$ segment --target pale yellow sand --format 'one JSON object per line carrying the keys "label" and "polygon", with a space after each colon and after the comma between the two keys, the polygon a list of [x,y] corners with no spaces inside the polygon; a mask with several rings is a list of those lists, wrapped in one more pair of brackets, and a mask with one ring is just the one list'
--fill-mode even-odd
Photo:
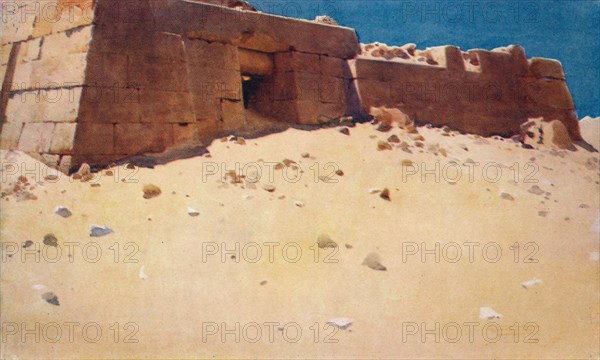
{"label": "pale yellow sand", "polygon": [[[384,140],[393,133],[408,141],[410,136],[397,128],[388,133],[376,132],[371,124],[351,128],[348,137],[331,128],[310,132],[295,130],[247,141],[246,145],[216,141],[209,147],[213,158],[194,158],[136,172],[122,167],[112,169],[116,175],[100,178],[101,188],[62,177],[57,183],[46,183],[32,191],[39,199],[16,203],[14,196],[1,201],[2,262],[1,283],[2,358],[362,358],[599,358],[599,263],[589,258],[600,244],[593,226],[598,217],[599,200],[598,169],[588,169],[585,164],[598,153],[519,149],[513,142],[459,135],[445,138],[438,129],[419,129],[427,141],[424,154],[414,147],[412,155],[399,149],[377,152],[374,136]],[[287,158],[296,161],[304,172],[297,183],[283,181],[282,170],[275,170],[275,192],[269,193],[260,187],[268,181],[268,168],[262,162],[263,177],[255,190],[232,185],[223,186],[216,174],[203,181],[203,163],[226,163],[228,169],[262,160],[276,162]],[[403,160],[409,159],[432,170],[438,161],[442,169],[453,158],[461,163],[469,159],[479,162],[471,183],[465,166],[459,183],[411,175],[403,182]],[[316,263],[314,242],[325,232],[340,246],[329,262],[323,258],[334,251],[323,248]],[[332,177],[337,183],[315,182],[314,164],[327,176],[326,163],[335,163],[345,175]],[[236,263],[228,253],[223,263],[219,253],[203,259],[210,245],[223,243],[230,249],[241,246]],[[485,164],[492,162],[504,165],[499,182],[486,181],[481,173]],[[56,263],[49,262],[56,252],[41,243],[46,233],[55,233],[63,253]],[[370,252],[377,252],[388,271],[376,271],[360,264]],[[406,252],[422,245],[431,250],[440,244],[440,262],[431,253],[423,260]],[[355,320],[347,330],[332,331],[325,323],[339,316]],[[115,233],[99,238],[88,237],[90,223],[112,227]],[[142,185],[152,183],[162,188],[161,196],[146,201],[142,196]],[[552,194],[547,198],[527,192],[534,184],[524,182],[534,168],[538,187]],[[24,255],[20,245],[30,239],[47,256]],[[479,308],[490,306],[504,318],[491,320],[479,320]],[[387,188],[391,190],[391,203],[369,192],[370,188]],[[50,290],[57,295],[61,306],[53,306],[40,297]],[[62,218],[52,212],[60,204],[74,212],[70,218]],[[439,143],[449,157],[435,156],[426,146]],[[13,160],[21,167],[36,162],[22,154]],[[520,283],[537,277],[543,282],[527,290]],[[208,335],[214,324],[234,331]],[[303,250],[298,262],[285,261],[295,256],[295,247]],[[263,333],[256,343],[250,343],[256,332],[255,322]],[[67,257],[67,242],[75,243],[72,258]],[[262,257],[254,264],[256,243],[262,250]],[[268,243],[278,243],[271,262]],[[187,207],[199,210],[199,217],[188,216]],[[92,262],[97,247],[103,250],[98,262]],[[93,344],[96,328],[103,330],[100,340]],[[457,248],[462,250],[462,258],[453,264]],[[61,338],[53,344],[57,328],[62,330]],[[269,323],[285,325],[285,334]],[[502,252],[498,261],[492,262],[498,247]],[[498,167],[491,167],[487,175],[493,178]],[[502,192],[510,194],[515,200],[501,199]],[[314,159],[301,158],[302,152],[309,152]],[[236,322],[240,326],[238,343],[235,337]],[[467,242],[474,247],[472,263]],[[457,326],[463,332],[455,344]],[[289,243],[287,257],[282,254],[282,248]],[[469,340],[469,328],[474,328],[473,341]],[[273,342],[269,338],[270,327],[274,327]],[[140,267],[144,267],[145,279],[140,278]],[[69,338],[70,326],[74,329],[72,343]],[[432,331],[422,340],[425,328]],[[325,343],[329,335],[336,343]],[[126,176],[132,183],[118,181]]]}

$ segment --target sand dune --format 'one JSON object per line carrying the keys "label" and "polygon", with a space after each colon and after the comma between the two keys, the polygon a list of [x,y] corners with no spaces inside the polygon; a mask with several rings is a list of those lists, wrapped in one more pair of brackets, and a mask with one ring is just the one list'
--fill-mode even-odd
{"label": "sand dune", "polygon": [[[576,152],[542,147],[530,151],[507,139],[487,138],[422,127],[416,135],[394,127],[388,132],[377,131],[375,125],[359,124],[344,134],[335,128],[310,131],[293,130],[245,141],[216,141],[209,147],[210,155],[172,162],[152,169],[115,167],[83,182],[59,174],[55,180],[40,163],[21,153],[2,152],[3,173],[1,206],[2,258],[1,268],[2,358],[326,358],[599,358],[599,182],[598,155],[578,148]],[[91,238],[91,225],[110,228],[113,232]],[[588,142],[599,139],[593,132]]]}

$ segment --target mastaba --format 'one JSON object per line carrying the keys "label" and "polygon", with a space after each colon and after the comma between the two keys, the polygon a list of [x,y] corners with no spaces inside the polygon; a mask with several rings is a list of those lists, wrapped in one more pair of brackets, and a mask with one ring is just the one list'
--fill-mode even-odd
{"label": "mastaba", "polygon": [[0,76],[3,80],[0,106],[1,148],[21,150],[40,158],[49,165],[66,171],[84,162],[101,166],[136,154],[157,153],[182,145],[199,145],[224,134],[255,135],[298,125],[316,126],[344,116],[364,118],[371,108],[383,106],[402,110],[417,122],[438,125],[487,136],[494,135],[510,136],[519,133],[521,124],[531,117],[563,121],[574,141],[581,139],[575,108],[560,61],[539,58],[527,59],[521,46],[511,46],[490,51],[478,50],[463,51],[453,46],[436,47],[406,56],[392,48],[362,49],[353,28],[261,13],[243,1],[231,0],[190,1],[178,0],[147,0],[127,1],[105,0],[3,3],[6,20],[2,22]]}

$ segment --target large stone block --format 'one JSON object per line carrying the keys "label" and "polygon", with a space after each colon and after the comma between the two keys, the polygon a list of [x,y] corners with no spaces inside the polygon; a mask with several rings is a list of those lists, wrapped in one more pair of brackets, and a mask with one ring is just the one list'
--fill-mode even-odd
{"label": "large stone block", "polygon": [[529,75],[536,78],[548,78],[562,80],[566,80],[562,65],[559,61],[553,59],[539,58],[532,58],[529,62]]}
{"label": "large stone block", "polygon": [[566,82],[558,80],[527,78],[524,82],[526,98],[525,99],[525,104],[530,107],[547,107],[559,109],[574,109],[574,103],[568,88]]}
{"label": "large stone block", "polygon": [[166,60],[160,58],[136,56],[128,56],[128,71],[127,82],[128,86],[154,90],[169,91],[178,91],[182,92],[188,90],[188,70],[185,62]]}
{"label": "large stone block", "polygon": [[113,88],[87,87],[83,89],[79,114],[79,122],[112,123],[124,122],[128,123],[133,122],[140,122],[141,118],[141,100],[140,91],[136,88]]}
{"label": "large stone block", "polygon": [[77,124],[75,139],[75,144],[73,152],[79,158],[94,154],[114,154],[114,124],[83,123]]}
{"label": "large stone block", "polygon": [[346,75],[343,68],[343,63],[345,60],[334,57],[322,55],[319,58],[320,70],[322,75],[334,77],[338,77],[342,78]]}
{"label": "large stone block", "polygon": [[242,96],[242,83],[240,71],[223,69],[199,68],[195,69],[191,68],[189,81],[191,91],[205,100],[212,98],[235,100],[241,100]]}
{"label": "large stone block", "polygon": [[76,129],[77,124],[73,123],[59,123],[55,126],[50,147],[50,153],[55,154],[64,154],[71,153],[74,144],[74,140]]}
{"label": "large stone block", "polygon": [[317,101],[297,101],[298,121],[301,124],[321,124],[346,115],[346,107],[344,103],[325,103]]}
{"label": "large stone block", "polygon": [[39,60],[40,56],[43,38],[39,37],[21,43],[17,57],[17,63],[22,63],[34,61]]}
{"label": "large stone block", "polygon": [[74,54],[87,53],[89,49],[89,45],[92,38],[92,26],[86,26],[64,33],[66,32],[52,34],[44,37],[42,49],[42,55],[44,59],[48,58],[65,56],[67,54]]}
{"label": "large stone block", "polygon": [[246,112],[242,101],[234,101],[223,99],[221,104],[223,116],[223,122],[224,130],[231,130],[243,128],[247,123]]}
{"label": "large stone block", "polygon": [[0,65],[7,65],[9,62],[11,52],[13,45],[14,44],[7,44],[3,45],[0,45]]}
{"label": "large stone block", "polygon": [[13,123],[7,122],[2,125],[0,135],[0,148],[7,150],[13,150],[17,149],[21,132],[23,127],[23,123]]}
{"label": "large stone block", "polygon": [[153,91],[153,90],[141,89],[140,96],[141,122],[159,122],[168,123],[191,122],[195,121],[195,118],[191,94],[187,92]]}
{"label": "large stone block", "polygon": [[58,88],[56,89],[44,89],[12,94],[8,101],[6,113],[7,120],[11,122],[76,122],[82,92],[82,88]]}
{"label": "large stone block", "polygon": [[49,150],[55,124],[53,123],[26,123],[24,126],[20,137],[18,146],[19,150],[26,152],[43,153],[47,153]]}
{"label": "large stone block", "polygon": [[94,17],[94,0],[60,0],[58,1],[41,1],[40,16],[37,16],[34,26],[33,37],[42,36],[53,33],[64,32],[73,29],[79,28],[83,26],[92,24]]}
{"label": "large stone block", "polygon": [[151,29],[139,29],[120,24],[111,24],[109,25],[100,25],[95,28],[91,47],[91,51],[96,52],[110,52],[118,54],[135,56],[140,58],[147,57],[152,57],[157,58],[164,62],[173,61],[186,61],[183,39],[178,34],[156,32]]}
{"label": "large stone block", "polygon": [[321,66],[318,54],[311,54],[294,51],[290,51],[288,52],[278,53],[274,55],[275,71],[279,72],[296,71],[300,71],[306,73],[317,74],[321,74]]}
{"label": "large stone block", "polygon": [[221,106],[221,99],[216,97],[212,97],[204,98],[201,93],[195,93],[192,97],[194,109],[196,120],[201,121],[213,120],[217,121],[221,121],[223,117]]}
{"label": "large stone block", "polygon": [[45,58],[27,63],[17,64],[11,88],[11,91],[20,91],[32,89],[57,88],[59,87],[80,86],[84,84],[87,53],[79,53],[77,54],[70,54],[62,56],[49,58]]}
{"label": "large stone block", "polygon": [[88,61],[85,81],[86,85],[96,87],[118,87],[123,88],[127,87],[127,76],[128,60],[127,56],[122,54],[90,52],[88,56]]}
{"label": "large stone block", "polygon": [[3,18],[0,22],[0,40],[2,44],[12,43],[25,40],[29,38],[33,35],[34,25],[38,11],[35,7],[39,7],[39,2],[26,2],[8,1],[6,2],[2,2],[2,14]]}
{"label": "large stone block", "polygon": [[115,124],[115,153],[131,155],[137,154],[162,152],[168,147],[174,145],[173,134],[173,129],[172,124],[142,123],[134,124]]}
{"label": "large stone block", "polygon": [[186,44],[187,59],[190,67],[190,72],[193,73],[194,69],[201,68],[225,69],[240,71],[240,65],[237,48],[231,45],[214,42],[210,43],[202,40],[189,40]]}

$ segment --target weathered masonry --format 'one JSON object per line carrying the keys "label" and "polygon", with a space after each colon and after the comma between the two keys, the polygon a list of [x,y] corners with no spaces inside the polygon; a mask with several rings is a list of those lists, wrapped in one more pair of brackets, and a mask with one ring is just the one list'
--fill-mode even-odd
{"label": "weathered masonry", "polygon": [[354,29],[219,6],[220,1],[148,0],[126,1],[104,0],[3,2],[0,73],[3,80],[0,107],[2,149],[18,149],[40,157],[50,165],[66,169],[84,162],[100,165],[136,154],[161,152],[179,144],[196,144],[228,133],[255,134],[287,124],[319,124],[341,116],[364,116],[372,106],[396,107],[417,120],[484,135],[514,135],[529,116],[563,120],[575,140],[580,139],[578,123],[562,67],[558,61],[543,59],[528,60],[520,46],[491,51],[473,50],[466,53],[455,47],[440,47],[427,50],[432,62],[417,63],[401,59],[377,58],[362,52]]}

